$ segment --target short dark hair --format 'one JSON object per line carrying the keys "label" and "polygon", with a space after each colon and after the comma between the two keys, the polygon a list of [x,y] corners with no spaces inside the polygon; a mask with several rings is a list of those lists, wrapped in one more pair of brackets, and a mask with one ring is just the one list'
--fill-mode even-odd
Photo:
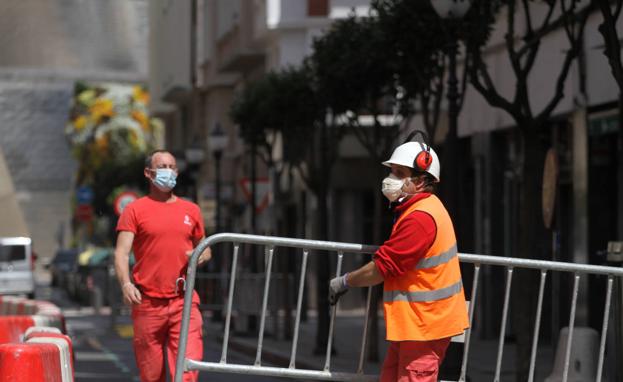
{"label": "short dark hair", "polygon": [[423,181],[424,185],[424,192],[435,193],[436,189],[437,181],[430,173],[413,169],[411,169],[412,178],[416,178]]}
{"label": "short dark hair", "polygon": [[173,155],[172,153],[167,150],[162,149],[158,149],[149,153],[145,160],[145,168],[151,168],[152,164],[152,160],[154,155],[160,153],[167,153],[171,155]]}

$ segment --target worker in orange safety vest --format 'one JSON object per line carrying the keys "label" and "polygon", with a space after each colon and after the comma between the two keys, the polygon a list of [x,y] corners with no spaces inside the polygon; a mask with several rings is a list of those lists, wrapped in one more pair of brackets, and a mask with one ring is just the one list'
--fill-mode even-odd
{"label": "worker in orange safety vest", "polygon": [[330,280],[329,302],[333,305],[351,287],[364,287],[384,283],[383,297],[386,326],[386,338],[390,343],[381,373],[381,382],[409,381],[426,382],[437,381],[440,366],[452,337],[461,333],[469,327],[467,311],[458,259],[456,238],[451,218],[440,200],[433,192],[440,178],[440,166],[438,156],[430,146],[423,142],[410,141],[397,147],[390,158],[382,164],[391,168],[391,174],[382,181],[382,192],[389,199],[391,207],[396,216],[390,238],[377,250],[372,261],[358,269]]}

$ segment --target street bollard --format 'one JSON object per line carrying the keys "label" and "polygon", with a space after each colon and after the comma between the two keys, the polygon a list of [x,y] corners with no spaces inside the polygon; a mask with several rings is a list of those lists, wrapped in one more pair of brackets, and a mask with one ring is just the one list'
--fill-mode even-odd
{"label": "street bollard", "polygon": [[545,380],[545,382],[580,381],[587,381],[594,380],[597,369],[597,361],[599,345],[599,334],[595,329],[587,327],[574,327],[573,333],[571,350],[567,373],[568,373],[568,379],[564,379],[566,363],[565,365],[565,358],[569,333],[569,328],[565,327],[561,329],[558,343],[555,354],[555,358],[552,372]]}

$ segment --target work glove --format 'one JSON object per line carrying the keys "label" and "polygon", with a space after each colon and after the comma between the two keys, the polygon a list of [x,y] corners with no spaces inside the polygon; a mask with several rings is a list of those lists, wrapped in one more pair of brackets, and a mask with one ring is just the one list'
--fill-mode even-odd
{"label": "work glove", "polygon": [[340,297],[348,291],[349,287],[346,280],[347,274],[334,278],[330,281],[329,290],[329,302],[331,306],[335,305],[338,301]]}

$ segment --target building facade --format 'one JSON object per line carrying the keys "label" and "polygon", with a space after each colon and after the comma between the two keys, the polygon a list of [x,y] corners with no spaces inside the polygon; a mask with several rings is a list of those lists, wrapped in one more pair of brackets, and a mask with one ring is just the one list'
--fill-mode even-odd
{"label": "building facade", "polygon": [[[167,145],[184,157],[187,149],[203,149],[201,160],[185,158],[190,195],[201,204],[209,227],[238,232],[280,233],[290,236],[314,238],[312,223],[316,203],[299,180],[285,181],[292,192],[289,230],[275,230],[260,212],[257,227],[251,227],[250,209],[241,181],[250,177],[249,156],[228,113],[236,92],[268,71],[300,63],[311,51],[311,42],[334,20],[353,12],[367,16],[369,1],[303,1],[272,0],[238,1],[198,0],[184,4],[161,0],[150,4],[151,41],[150,46],[150,86],[155,99],[154,110],[168,122]],[[619,92],[603,52],[603,40],[597,29],[602,20],[598,12],[589,17],[582,39],[582,57],[574,61],[564,85],[564,96],[553,111],[547,125],[538,134],[542,146],[536,156],[544,163],[548,149],[555,149],[558,162],[552,222],[539,227],[536,258],[584,263],[603,264],[607,241],[619,239],[623,229],[621,167],[619,163],[617,104]],[[460,209],[454,218],[459,236],[459,251],[517,257],[520,175],[517,170],[522,163],[521,137],[512,118],[502,110],[491,106],[472,86],[468,85],[459,119],[459,131],[461,158]],[[332,173],[330,232],[332,240],[371,243],[371,201],[380,181],[369,168],[376,166],[352,136],[341,147],[341,156]],[[530,103],[536,114],[551,99],[568,44],[564,30],[560,27],[544,37],[528,82]],[[506,15],[504,10],[499,16],[484,54],[496,88],[505,98],[514,94],[516,83],[505,49]],[[481,314],[491,321],[481,333],[485,337],[495,335],[499,327],[499,278],[485,274]],[[577,323],[598,326],[599,313],[589,296],[602,293],[603,286],[593,282],[581,286]],[[220,163],[222,176],[217,180],[213,155],[209,149],[210,135],[218,126],[229,138]],[[569,307],[557,302],[559,296],[552,296],[552,309],[546,313],[552,337],[561,325],[557,315]],[[533,18],[540,19],[546,11],[543,4],[531,3]],[[270,178],[268,170],[258,163],[258,178]],[[515,29],[525,30],[522,17],[517,17]],[[220,220],[216,225],[216,202],[221,206]],[[524,175],[542,178],[542,167],[539,171]],[[215,199],[216,182],[221,190],[219,201]],[[167,65],[164,56],[176,59]],[[623,33],[623,25],[618,23],[619,33]],[[444,143],[441,135],[435,143]]]}
{"label": "building facade", "polygon": [[52,257],[59,247],[70,245],[73,178],[76,166],[64,134],[76,81],[144,82],[146,78],[147,26],[146,2],[142,0],[98,2],[74,0],[59,2],[23,1],[13,0],[0,3],[0,45],[3,53],[0,61],[0,143],[13,183],[16,197],[33,241],[33,248],[44,262]]}

